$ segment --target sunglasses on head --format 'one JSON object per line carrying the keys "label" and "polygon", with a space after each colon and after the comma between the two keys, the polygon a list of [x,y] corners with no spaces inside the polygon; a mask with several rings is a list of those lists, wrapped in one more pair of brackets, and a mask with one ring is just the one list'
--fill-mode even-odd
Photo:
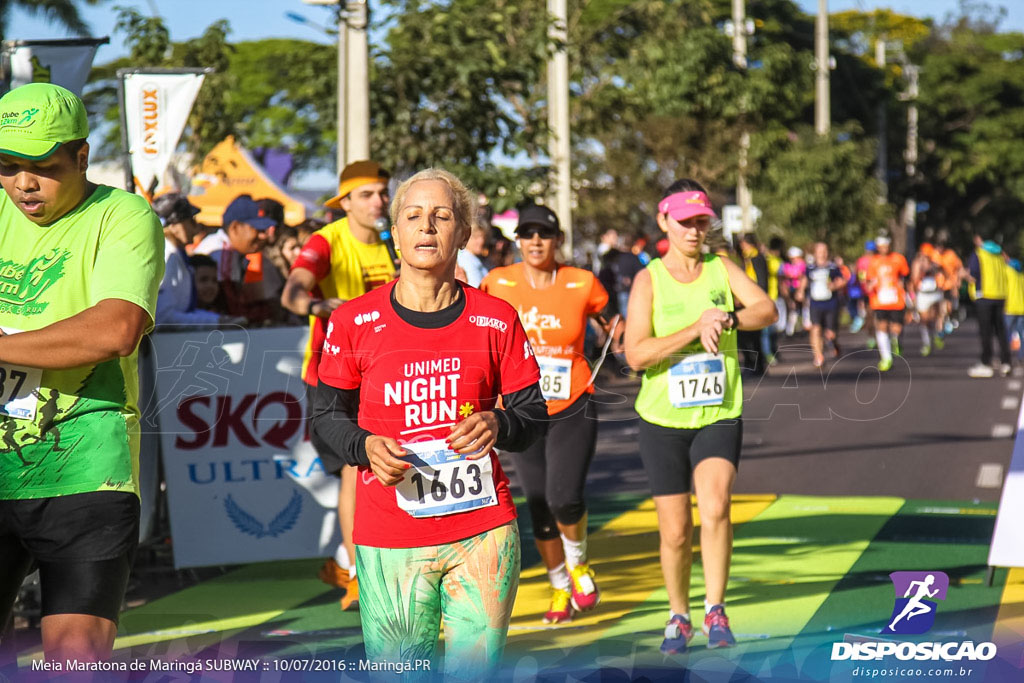
{"label": "sunglasses on head", "polygon": [[557,237],[560,231],[554,228],[530,225],[520,228],[517,232],[517,236],[522,239],[531,239],[535,236],[538,236],[542,239],[553,239]]}

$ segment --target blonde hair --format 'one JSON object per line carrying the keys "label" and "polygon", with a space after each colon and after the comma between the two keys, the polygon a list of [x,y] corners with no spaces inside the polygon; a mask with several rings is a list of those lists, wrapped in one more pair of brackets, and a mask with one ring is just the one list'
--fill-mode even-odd
{"label": "blonde hair", "polygon": [[397,224],[398,217],[404,203],[407,192],[414,183],[422,181],[439,181],[445,183],[449,188],[454,204],[453,208],[457,225],[468,231],[472,229],[475,223],[474,215],[476,204],[476,196],[457,176],[445,170],[438,168],[429,168],[415,174],[400,185],[396,191],[390,209],[390,217],[392,224]]}

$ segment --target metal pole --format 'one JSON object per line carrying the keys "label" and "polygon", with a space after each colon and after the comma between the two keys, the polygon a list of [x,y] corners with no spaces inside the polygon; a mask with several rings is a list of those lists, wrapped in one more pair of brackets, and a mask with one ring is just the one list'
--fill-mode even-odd
{"label": "metal pole", "polygon": [[573,256],[573,233],[571,195],[569,84],[567,45],[567,0],[548,0],[547,7],[553,23],[549,27],[549,38],[559,46],[548,63],[548,120],[550,132],[549,153],[554,171],[554,210],[564,231],[563,256],[570,262]]}
{"label": "metal pole", "polygon": [[338,5],[337,83],[337,172],[339,179],[342,172],[347,163],[347,137],[346,132],[347,112],[347,18],[345,1],[341,0]]}
{"label": "metal pole", "polygon": [[828,0],[818,0],[818,12],[815,24],[816,84],[815,126],[817,134],[821,136],[829,135],[830,127],[830,67],[828,37]]}
{"label": "metal pole", "polygon": [[[747,96],[745,92],[741,95],[741,124],[744,129],[741,134],[740,141],[736,194],[742,213],[742,230],[745,235],[753,230],[752,211],[751,213],[752,198],[747,182],[748,157],[750,145],[750,135],[746,128]],[[747,37],[745,11],[745,0],[732,0],[733,37],[733,60],[737,67],[744,70],[747,68]]]}
{"label": "metal pole", "polygon": [[126,106],[125,101],[125,94],[124,79],[127,74],[123,72],[118,72],[117,79],[118,97],[122,154],[122,161],[124,176],[125,190],[131,193],[135,193],[135,185],[130,153]]}
{"label": "metal pole", "polygon": [[[880,190],[879,204],[885,204],[888,198],[887,135],[887,103],[883,96],[877,107],[878,129],[878,140],[876,176],[879,182]],[[884,74],[887,62],[886,45],[886,36],[882,35],[875,43],[875,56],[877,64]]]}
{"label": "metal pole", "polygon": [[917,66],[907,63],[906,70],[909,80],[907,98],[909,102],[907,124],[907,145],[905,153],[906,173],[911,193],[906,200],[904,208],[905,242],[903,252],[908,253],[916,247],[916,200],[913,194],[914,181],[916,176],[916,163],[918,159],[918,112],[916,101],[918,94],[918,82],[919,71]]}
{"label": "metal pole", "polygon": [[349,0],[348,40],[347,51],[348,58],[347,135],[347,161],[368,160],[370,156],[370,118],[367,27],[368,21],[368,10],[366,0]]}

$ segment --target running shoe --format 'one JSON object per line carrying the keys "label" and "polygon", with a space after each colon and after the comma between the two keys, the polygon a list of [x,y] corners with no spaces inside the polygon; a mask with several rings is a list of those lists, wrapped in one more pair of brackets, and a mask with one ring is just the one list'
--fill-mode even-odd
{"label": "running shoe", "polygon": [[349,573],[348,569],[340,567],[337,563],[334,558],[328,558],[321,567],[318,573],[319,579],[326,584],[343,590],[347,588],[349,581]]}
{"label": "running shoe", "polygon": [[990,378],[994,376],[994,369],[990,366],[979,363],[969,368],[968,373],[969,377],[976,378]]}
{"label": "running shoe", "polygon": [[571,621],[573,614],[573,609],[570,604],[571,600],[571,596],[569,591],[562,589],[554,589],[549,607],[543,618],[544,623],[549,624],[554,624],[563,623]]}
{"label": "running shoe", "polygon": [[1011,365],[1005,363],[1000,365],[999,370],[1000,374],[1005,377],[1009,375],[1012,369]]}
{"label": "running shoe", "polygon": [[938,335],[934,340],[934,346],[935,350],[939,350],[940,351],[944,348],[945,344],[943,338]]}
{"label": "running shoe", "polygon": [[583,612],[594,608],[600,602],[600,593],[596,585],[594,573],[588,564],[579,564],[570,572],[571,592],[571,604],[576,611]]}
{"label": "running shoe", "polygon": [[359,592],[358,591],[358,575],[350,579],[348,583],[345,595],[340,599],[340,606],[342,611],[347,611],[353,609],[358,609]]}
{"label": "running shoe", "polygon": [[691,622],[686,618],[677,614],[673,614],[666,626],[664,633],[664,640],[660,647],[662,653],[670,655],[682,654],[686,651],[688,643],[694,636],[694,631]]}
{"label": "running shoe", "polygon": [[877,341],[873,336],[866,339],[866,349],[873,350],[877,348]]}
{"label": "running shoe", "polygon": [[724,606],[719,604],[712,607],[711,611],[707,614],[704,623],[703,631],[708,637],[707,649],[714,649],[720,647],[728,647],[734,645],[736,641],[730,629],[728,617],[726,616]]}
{"label": "running shoe", "polygon": [[947,335],[953,332],[955,328],[954,324],[950,321],[946,321],[944,325],[944,331]]}
{"label": "running shoe", "polygon": [[858,333],[862,328],[864,324],[864,320],[861,316],[856,316],[852,322],[849,329],[851,333]]}
{"label": "running shoe", "polygon": [[883,359],[879,361],[877,366],[880,372],[885,372],[889,371],[892,367],[893,363],[892,359]]}
{"label": "running shoe", "polygon": [[892,346],[892,351],[893,355],[898,355],[896,356],[902,355],[901,345],[898,339],[893,341]]}
{"label": "running shoe", "polygon": [[921,347],[921,355],[922,357],[926,357],[930,355],[931,353],[931,346],[927,345]]}

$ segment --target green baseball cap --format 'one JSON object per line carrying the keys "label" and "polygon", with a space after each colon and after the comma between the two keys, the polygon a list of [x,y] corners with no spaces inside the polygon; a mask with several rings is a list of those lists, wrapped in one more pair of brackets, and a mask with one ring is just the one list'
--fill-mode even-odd
{"label": "green baseball cap", "polygon": [[61,144],[71,141],[86,138],[89,132],[86,112],[82,100],[72,92],[60,86],[48,83],[32,83],[14,89],[0,99],[0,154],[6,154],[32,160],[42,160],[51,155]]}

